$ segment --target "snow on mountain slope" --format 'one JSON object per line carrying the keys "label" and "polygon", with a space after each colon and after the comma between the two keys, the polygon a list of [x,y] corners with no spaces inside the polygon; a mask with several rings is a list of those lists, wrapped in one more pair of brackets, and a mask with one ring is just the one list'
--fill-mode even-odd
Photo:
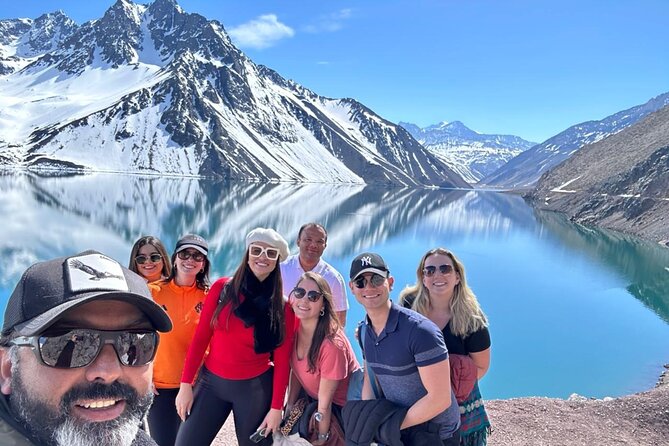
{"label": "snow on mountain slope", "polygon": [[599,121],[589,121],[575,125],[524,152],[511,160],[499,169],[481,180],[481,184],[497,187],[515,189],[532,187],[544,173],[561,163],[585,145],[593,144],[619,132],[638,122],[650,114],[669,104],[669,93],[665,93],[650,100],[646,103],[614,114]]}
{"label": "snow on mountain slope", "polygon": [[[56,47],[36,58],[21,59],[21,69],[0,76],[0,163],[27,167],[222,177],[232,179],[304,182],[380,183],[458,187],[470,187],[459,175],[417,143],[404,129],[389,122],[352,99],[327,99],[281,76],[269,68],[256,65],[232,45],[221,23],[185,12],[172,0],[156,0],[148,5],[137,5],[128,0],[118,0],[102,17],[59,34]],[[36,22],[12,21],[4,38],[13,49]]]}
{"label": "snow on mountain slope", "polygon": [[399,124],[405,128],[429,151],[470,183],[475,184],[482,178],[496,170],[514,157],[536,144],[525,140],[519,137],[508,135],[492,135],[480,134],[468,128],[458,120],[450,123],[446,122],[422,128],[413,124],[400,122]]}

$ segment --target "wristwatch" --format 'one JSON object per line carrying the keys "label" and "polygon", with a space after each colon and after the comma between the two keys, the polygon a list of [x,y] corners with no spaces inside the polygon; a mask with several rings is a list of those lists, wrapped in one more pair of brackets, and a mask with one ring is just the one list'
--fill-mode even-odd
{"label": "wristwatch", "polygon": [[314,419],[318,422],[321,422],[323,418],[323,414],[321,412],[317,411],[315,411],[313,415]]}
{"label": "wristwatch", "polygon": [[323,434],[319,433],[318,436],[318,440],[328,441],[330,435],[330,431],[327,431],[327,432]]}

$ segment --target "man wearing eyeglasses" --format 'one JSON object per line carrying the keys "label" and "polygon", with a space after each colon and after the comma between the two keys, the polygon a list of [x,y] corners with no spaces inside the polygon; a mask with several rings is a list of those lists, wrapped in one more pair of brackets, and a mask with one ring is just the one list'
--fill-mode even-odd
{"label": "man wearing eyeglasses", "polygon": [[323,252],[327,246],[327,232],[323,226],[317,223],[305,223],[298,232],[297,243],[299,253],[288,257],[281,265],[281,271],[283,283],[283,294],[288,296],[304,272],[312,271],[318,274],[327,281],[331,289],[334,309],[342,326],[346,325],[346,314],[349,306],[343,276],[331,265],[322,259]]}
{"label": "man wearing eyeglasses", "polygon": [[168,332],[172,327],[169,317],[152,299],[144,279],[103,254],[93,251],[87,251],[74,256],[37,263],[26,270],[9,299],[5,313],[0,346],[0,444],[73,446],[86,445],[107,446],[156,445],[139,427],[152,402],[152,363],[159,340],[158,332]]}
{"label": "man wearing eyeglasses", "polygon": [[[383,258],[375,253],[362,253],[352,261],[349,286],[356,299],[365,309],[367,316],[359,329],[365,330],[363,350],[366,363],[362,397],[366,400],[373,398],[368,368],[372,369],[383,397],[397,406],[406,410],[406,414],[397,428],[404,444],[412,444],[416,435],[423,435],[427,432],[439,437],[444,445],[459,445],[459,430],[460,418],[458,405],[451,390],[448,354],[442,334],[435,324],[420,314],[392,303],[390,296],[394,280]],[[391,435],[394,439],[399,435]]]}

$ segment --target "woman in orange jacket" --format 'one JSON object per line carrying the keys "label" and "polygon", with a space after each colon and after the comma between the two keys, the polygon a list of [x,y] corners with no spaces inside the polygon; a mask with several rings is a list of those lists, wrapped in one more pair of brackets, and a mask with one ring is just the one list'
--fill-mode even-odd
{"label": "woman in orange jacket", "polygon": [[169,315],[173,324],[173,330],[167,333],[162,333],[155,360],[153,380],[155,391],[155,398],[148,416],[150,434],[159,446],[173,446],[181,420],[176,410],[175,399],[179,390],[181,376],[187,351],[199,320],[205,295],[210,286],[209,277],[210,262],[207,257],[209,244],[199,235],[187,234],[178,241],[172,258],[173,268],[171,275],[166,279],[149,285],[154,299]]}

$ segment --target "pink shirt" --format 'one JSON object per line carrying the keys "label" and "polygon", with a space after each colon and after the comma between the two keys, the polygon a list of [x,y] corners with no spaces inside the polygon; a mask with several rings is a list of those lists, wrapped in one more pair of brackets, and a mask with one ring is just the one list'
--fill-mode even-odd
{"label": "pink shirt", "polygon": [[298,359],[297,349],[293,349],[290,362],[293,373],[297,378],[308,395],[317,400],[318,392],[321,378],[341,380],[334,394],[333,403],[341,406],[345,404],[349,381],[351,373],[360,367],[349,341],[340,328],[332,340],[326,338],[322,343],[314,373],[309,373],[308,359],[306,354],[303,359]]}

